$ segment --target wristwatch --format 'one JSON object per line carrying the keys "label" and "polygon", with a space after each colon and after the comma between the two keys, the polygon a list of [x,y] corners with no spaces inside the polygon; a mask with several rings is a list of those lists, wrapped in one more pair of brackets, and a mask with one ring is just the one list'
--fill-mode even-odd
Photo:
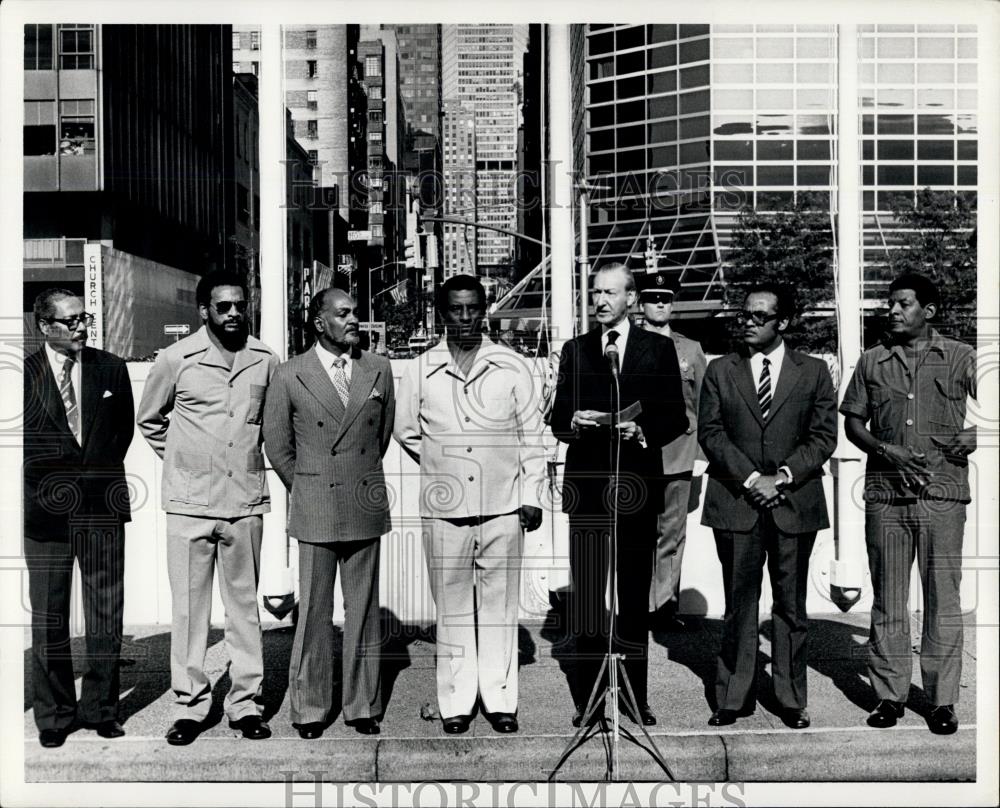
{"label": "wristwatch", "polygon": [[887,453],[887,445],[884,443],[880,443],[877,448],[876,451],[879,456],[885,457]]}

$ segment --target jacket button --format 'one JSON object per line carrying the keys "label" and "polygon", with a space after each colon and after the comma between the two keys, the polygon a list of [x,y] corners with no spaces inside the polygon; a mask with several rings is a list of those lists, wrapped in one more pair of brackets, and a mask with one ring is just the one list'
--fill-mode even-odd
{"label": "jacket button", "polygon": [[360,454],[365,454],[365,449],[363,448],[361,449],[360,450]]}
{"label": "jacket button", "polygon": [[232,471],[228,471],[227,473],[227,477],[231,478],[233,476],[233,472]]}
{"label": "jacket button", "polygon": [[321,421],[317,422],[317,426],[321,428],[322,428],[324,424],[322,423],[324,422]]}
{"label": "jacket button", "polygon": [[464,422],[470,422],[470,420],[471,420],[469,416],[465,416],[464,420],[466,421]]}
{"label": "jacket button", "polygon": [[474,477],[475,476],[471,475],[468,478],[468,479],[470,482],[474,481]]}
{"label": "jacket button", "polygon": [[229,447],[233,447],[234,443],[231,441],[227,443]]}
{"label": "jacket button", "polygon": [[470,453],[474,450],[473,449],[472,447],[467,447],[467,452]]}

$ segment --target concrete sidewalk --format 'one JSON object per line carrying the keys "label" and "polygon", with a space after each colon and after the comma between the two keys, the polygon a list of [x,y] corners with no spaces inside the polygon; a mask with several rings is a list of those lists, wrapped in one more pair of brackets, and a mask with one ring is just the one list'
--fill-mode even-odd
{"label": "concrete sidewalk", "polygon": [[[293,631],[286,624],[265,630],[264,713],[275,735],[269,741],[249,742],[229,728],[220,708],[229,684],[221,629],[212,631],[207,667],[216,684],[208,728],[191,747],[171,747],[162,739],[172,720],[172,696],[169,684],[169,628],[127,626],[120,712],[128,736],[108,742],[87,729],[74,732],[60,750],[41,749],[30,713],[29,682],[25,691],[25,777],[28,782],[103,781],[261,781],[314,780],[318,771],[328,781],[412,782],[433,780],[532,781],[547,780],[574,731],[569,721],[573,710],[565,675],[573,654],[554,611],[546,622],[520,625],[520,733],[498,736],[480,714],[466,735],[445,736],[439,721],[421,718],[426,706],[435,707],[433,632],[426,627],[398,625],[387,613],[388,644],[382,673],[386,707],[381,736],[359,736],[338,717],[320,740],[302,741],[290,723],[287,693],[287,666]],[[923,716],[930,710],[916,671],[906,715],[895,729],[877,731],[865,726],[865,717],[875,702],[864,669],[868,614],[821,615],[810,622],[809,703],[812,727],[799,732],[784,727],[768,695],[769,621],[761,623],[760,698],[755,714],[723,729],[707,727],[708,703],[722,623],[716,618],[691,619],[689,632],[651,635],[648,702],[660,720],[651,733],[669,768],[665,772],[647,751],[624,740],[621,745],[620,779],[643,781],[759,782],[790,781],[970,781],[976,776],[974,615],[968,615],[958,734],[942,737],[929,733]],[[561,781],[594,781],[606,778],[608,735],[597,734],[575,752],[554,776]],[[646,743],[637,727],[623,718],[621,725]]]}

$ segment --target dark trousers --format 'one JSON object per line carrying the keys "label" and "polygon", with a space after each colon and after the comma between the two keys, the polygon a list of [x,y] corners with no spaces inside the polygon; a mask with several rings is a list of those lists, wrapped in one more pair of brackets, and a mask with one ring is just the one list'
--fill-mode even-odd
{"label": "dark trousers", "polygon": [[[34,720],[38,729],[67,729],[77,717],[82,722],[99,722],[116,719],[119,694],[119,660],[123,628],[124,585],[124,530],[120,523],[102,524],[82,523],[71,527],[69,541],[45,540],[24,536],[24,551],[29,580],[29,595],[32,613],[32,663]],[[86,635],[86,653],[79,706],[76,695],[70,637],[71,584],[74,560],[78,562],[81,574]]]}
{"label": "dark trousers", "polygon": [[714,531],[717,551],[722,566],[725,595],[725,610],[722,645],[717,662],[715,691],[718,708],[738,711],[751,708],[756,698],[759,605],[763,569],[766,559],[773,595],[772,618],[772,674],[775,697],[781,707],[791,709],[805,708],[807,703],[807,619],[806,606],[809,559],[817,533],[786,534],[776,529],[770,513],[762,513],[753,529],[748,532]]}
{"label": "dark trousers", "polygon": [[[570,678],[571,692],[576,705],[585,706],[593,687],[603,658],[608,651],[609,617],[605,599],[610,561],[610,524],[608,515],[571,515],[569,547],[572,588],[569,600],[569,630],[576,640],[575,672]],[[625,655],[625,669],[639,706],[647,703],[648,600],[652,571],[653,549],[656,539],[656,514],[621,514],[618,523],[617,561],[618,583],[618,612],[615,618],[614,650]],[[598,692],[608,683],[605,675]]]}
{"label": "dark trousers", "polygon": [[912,658],[908,601],[911,569],[916,555],[923,591],[923,628],[920,653],[921,681],[929,699],[935,705],[955,704],[959,700],[963,641],[963,629],[960,598],[963,541],[967,506],[960,502],[929,500],[895,504],[870,502],[866,515],[866,539],[874,596],[871,614],[868,669],[871,682],[878,698],[902,702],[907,700],[912,675]]}
{"label": "dark trousers", "polygon": [[328,722],[333,706],[333,634],[334,586],[338,565],[341,572],[345,616],[342,650],[342,702],[345,721],[381,716],[380,656],[382,644],[379,609],[379,570],[380,538],[346,542],[299,543],[299,617],[296,625],[289,670],[289,689],[292,721],[297,724]]}

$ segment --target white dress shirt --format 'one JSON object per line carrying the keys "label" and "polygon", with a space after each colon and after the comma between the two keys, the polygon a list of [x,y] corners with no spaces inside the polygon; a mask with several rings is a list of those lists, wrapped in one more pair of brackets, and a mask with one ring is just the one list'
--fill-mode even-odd
{"label": "white dress shirt", "polygon": [[[776,390],[785,354],[785,347],[782,339],[777,346],[768,354],[757,352],[751,355],[749,359],[752,374],[754,381],[755,389],[759,390],[764,366],[763,362],[765,357],[769,360],[770,386],[772,398]],[[754,471],[744,482],[744,488],[750,488],[761,475],[760,471]],[[794,481],[791,470],[786,464],[778,468],[785,473],[789,484]]]}
{"label": "white dress shirt", "polygon": [[763,361],[765,357],[769,360],[770,384],[772,396],[776,390],[785,354],[785,348],[783,339],[770,353],[766,354],[759,352],[753,354],[749,360],[755,385],[755,389],[759,390],[763,366]]}
{"label": "white dress shirt", "polygon": [[344,370],[348,385],[350,385],[353,364],[350,351],[341,354],[340,357],[325,349],[324,349],[317,340],[315,344],[315,350],[321,364],[326,371],[332,384],[336,370],[336,364],[339,359],[345,359]]}
{"label": "white dress shirt", "polygon": [[[70,374],[71,383],[75,396],[79,422],[82,431],[83,420],[81,367],[82,351],[76,355],[75,362]],[[64,365],[67,359],[66,355],[51,348],[49,344],[45,342],[45,349],[49,364],[55,377],[57,390],[60,386]]]}
{"label": "white dress shirt", "polygon": [[603,355],[607,347],[608,341],[608,332],[612,330],[616,331],[619,335],[615,343],[618,347],[619,359],[619,368],[624,364],[624,362],[627,340],[631,327],[630,318],[627,316],[614,326],[606,326],[602,325],[601,346]]}

